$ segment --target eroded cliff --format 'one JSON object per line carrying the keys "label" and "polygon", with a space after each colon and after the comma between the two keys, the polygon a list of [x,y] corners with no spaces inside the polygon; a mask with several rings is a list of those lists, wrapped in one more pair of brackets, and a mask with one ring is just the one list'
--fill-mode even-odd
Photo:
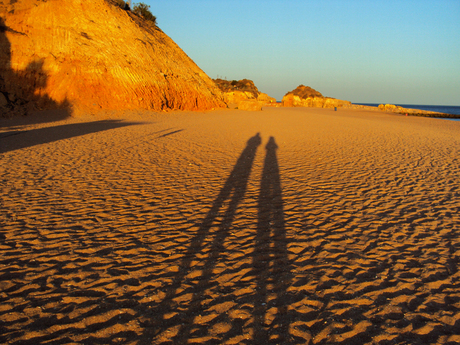
{"label": "eroded cliff", "polygon": [[89,111],[101,109],[142,109],[163,110],[167,109],[204,110],[226,106],[221,92],[210,78],[159,28],[129,11],[122,10],[111,0],[47,0],[19,0],[15,1],[3,0],[0,4],[0,87],[3,113],[20,108],[39,109],[71,106],[74,111]]}

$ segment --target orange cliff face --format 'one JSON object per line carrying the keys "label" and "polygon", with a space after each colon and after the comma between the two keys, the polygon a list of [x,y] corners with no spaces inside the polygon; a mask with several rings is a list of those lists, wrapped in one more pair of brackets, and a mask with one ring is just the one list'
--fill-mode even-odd
{"label": "orange cliff face", "polygon": [[221,92],[210,78],[164,33],[159,28],[130,12],[119,8],[112,0],[50,0],[46,1],[32,0],[0,0],[0,91],[3,96],[3,110],[25,105],[35,109],[70,107],[79,111],[90,111],[102,109],[204,110],[226,106]]}

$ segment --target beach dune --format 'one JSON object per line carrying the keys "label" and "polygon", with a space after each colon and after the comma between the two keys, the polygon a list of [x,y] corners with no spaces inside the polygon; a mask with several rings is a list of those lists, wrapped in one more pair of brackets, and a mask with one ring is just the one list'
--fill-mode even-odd
{"label": "beach dune", "polygon": [[26,123],[24,118],[0,121],[0,315],[0,343],[100,343],[151,344],[174,343],[277,344],[353,344],[426,343],[452,344],[460,342],[460,244],[459,229],[460,123],[436,119],[400,116],[368,111],[313,108],[265,108],[260,112],[221,110],[210,112],[113,112],[94,117],[78,117],[56,122]]}

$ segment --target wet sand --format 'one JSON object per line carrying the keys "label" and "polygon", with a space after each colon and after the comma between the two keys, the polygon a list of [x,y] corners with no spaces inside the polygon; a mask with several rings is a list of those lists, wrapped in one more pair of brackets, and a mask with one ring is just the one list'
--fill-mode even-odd
{"label": "wet sand", "polygon": [[19,120],[0,121],[0,344],[74,343],[97,344],[119,343],[130,344],[427,344],[456,344],[460,342],[460,122],[363,111],[309,108],[266,108],[261,112],[226,110],[202,113],[161,113],[145,112],[117,113],[27,125]]}

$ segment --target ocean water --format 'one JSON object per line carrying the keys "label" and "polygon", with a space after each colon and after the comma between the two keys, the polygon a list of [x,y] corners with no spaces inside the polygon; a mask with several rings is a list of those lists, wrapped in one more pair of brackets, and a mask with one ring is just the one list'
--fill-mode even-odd
{"label": "ocean water", "polygon": [[[432,105],[423,105],[403,104],[394,104],[405,108],[416,109],[444,113],[456,115],[460,115],[460,106],[454,106]],[[358,104],[378,107],[379,104],[367,103],[355,103]],[[460,121],[460,119],[445,118],[447,119],[456,121]]]}

